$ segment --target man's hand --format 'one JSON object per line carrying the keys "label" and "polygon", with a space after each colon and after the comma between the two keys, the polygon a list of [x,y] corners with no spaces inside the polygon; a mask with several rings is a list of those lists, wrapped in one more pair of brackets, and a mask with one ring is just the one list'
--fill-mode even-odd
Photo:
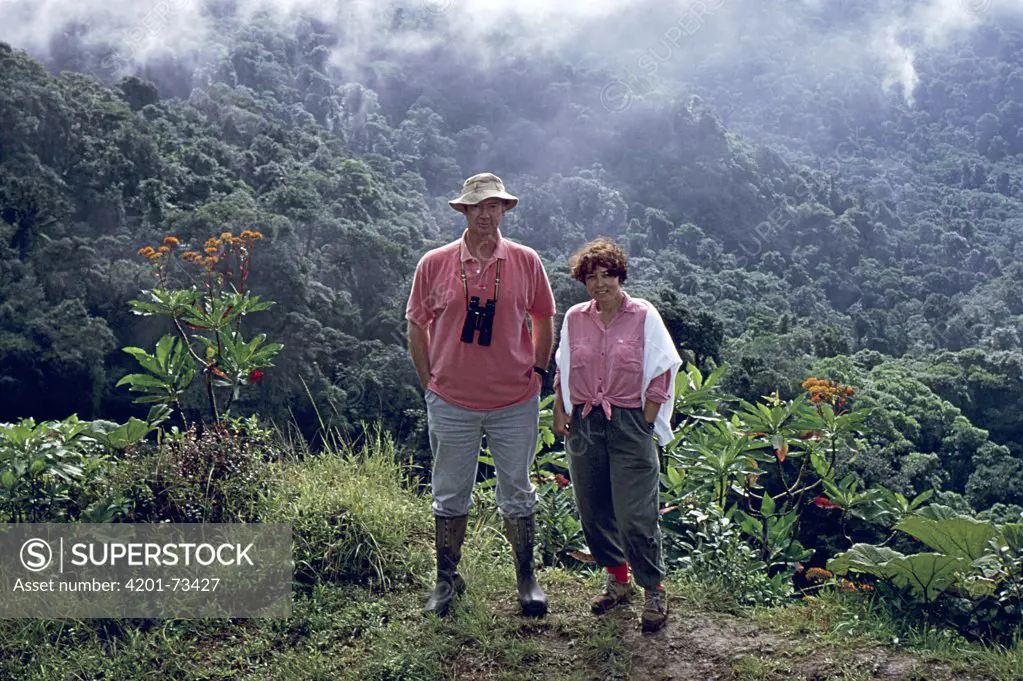
{"label": "man's hand", "polygon": [[429,335],[427,330],[408,320],[407,333],[409,350],[422,388],[425,390],[428,384],[430,376],[429,353],[428,355]]}

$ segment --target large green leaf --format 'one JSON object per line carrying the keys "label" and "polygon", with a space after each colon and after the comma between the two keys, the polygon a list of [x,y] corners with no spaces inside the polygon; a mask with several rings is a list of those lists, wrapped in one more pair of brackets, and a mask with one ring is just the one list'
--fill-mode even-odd
{"label": "large green leaf", "polygon": [[937,552],[973,561],[979,558],[987,552],[989,543],[996,533],[995,527],[991,524],[963,516],[938,520],[919,516],[908,516],[895,525],[895,529],[907,532]]}
{"label": "large green leaf", "polygon": [[959,513],[950,507],[938,504],[931,504],[919,510],[917,514],[923,517],[938,520],[961,517]]}
{"label": "large green leaf", "polygon": [[124,449],[141,441],[154,429],[150,424],[131,416],[129,421],[108,432],[94,432],[96,439],[115,449]]}
{"label": "large green leaf", "polygon": [[828,568],[836,575],[844,575],[851,571],[872,575],[908,590],[915,599],[930,602],[956,582],[960,572],[970,568],[970,561],[964,558],[936,553],[921,553],[907,556],[888,548],[866,544],[856,544],[850,550],[840,554],[828,562]]}
{"label": "large green leaf", "polygon": [[965,558],[937,553],[921,553],[891,560],[885,565],[890,575],[889,579],[897,586],[908,589],[916,599],[931,603],[941,593],[957,581],[958,573],[969,568],[970,564]]}
{"label": "large green leaf", "polygon": [[836,575],[844,575],[851,571],[870,574],[886,580],[889,575],[886,565],[892,560],[904,557],[900,552],[881,546],[860,543],[856,544],[847,551],[837,555],[828,562],[828,569]]}

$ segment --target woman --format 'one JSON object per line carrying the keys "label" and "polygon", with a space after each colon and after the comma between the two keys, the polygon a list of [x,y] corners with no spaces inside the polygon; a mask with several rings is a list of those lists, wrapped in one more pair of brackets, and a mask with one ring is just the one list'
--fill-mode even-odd
{"label": "woman", "polygon": [[630,297],[621,287],[628,277],[627,255],[612,240],[601,238],[584,245],[569,261],[573,277],[584,283],[592,300],[572,307],[565,315],[556,357],[554,432],[565,437],[569,469],[587,543],[596,562],[609,572],[604,591],[591,605],[595,615],[627,602],[633,592],[629,579],[630,563],[637,583],[645,589],[645,604],[641,619],[643,632],[657,631],[665,624],[668,612],[666,593],[661,581],[665,573],[658,516],[659,459],[653,436],[664,445],[672,439],[670,421],[674,400],[674,380],[682,362],[658,311],[646,300]]}

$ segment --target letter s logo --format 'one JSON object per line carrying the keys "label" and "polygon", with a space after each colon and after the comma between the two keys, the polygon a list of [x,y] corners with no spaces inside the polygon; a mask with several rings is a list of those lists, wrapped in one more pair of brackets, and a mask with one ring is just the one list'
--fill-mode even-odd
{"label": "letter s logo", "polygon": [[48,543],[42,539],[34,538],[25,542],[21,548],[20,555],[21,561],[24,567],[30,571],[37,572],[42,570],[49,566],[52,561],[52,551]]}

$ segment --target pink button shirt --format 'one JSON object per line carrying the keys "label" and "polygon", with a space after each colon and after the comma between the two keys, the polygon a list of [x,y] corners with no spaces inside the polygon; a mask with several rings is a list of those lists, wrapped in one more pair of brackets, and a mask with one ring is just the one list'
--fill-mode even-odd
{"label": "pink button shirt", "polygon": [[[605,328],[595,301],[569,311],[568,328],[570,357],[569,388],[572,405],[584,405],[582,416],[587,416],[594,406],[600,406],[609,420],[612,406],[631,408],[641,407],[644,393],[643,379],[646,308],[647,303],[639,302],[626,295],[618,311]],[[662,404],[670,399],[669,393],[671,373],[665,372],[652,380],[645,390],[646,400]],[[560,385],[560,366],[555,377],[555,385]],[[566,405],[566,410],[571,411],[571,405]]]}
{"label": "pink button shirt", "polygon": [[[540,389],[540,380],[534,371],[534,350],[526,314],[538,321],[555,315],[555,301],[542,262],[534,250],[500,237],[492,259],[484,263],[473,257],[465,243],[463,238],[430,251],[418,263],[405,317],[429,332],[430,377],[427,387],[447,402],[470,410],[489,411],[518,404],[532,397]],[[478,296],[482,306],[495,295],[495,279],[498,259],[502,261],[501,278],[490,346],[480,346],[476,340],[471,344],[462,342],[460,338],[466,314],[466,299],[461,280],[461,264],[465,267],[469,297]]]}

